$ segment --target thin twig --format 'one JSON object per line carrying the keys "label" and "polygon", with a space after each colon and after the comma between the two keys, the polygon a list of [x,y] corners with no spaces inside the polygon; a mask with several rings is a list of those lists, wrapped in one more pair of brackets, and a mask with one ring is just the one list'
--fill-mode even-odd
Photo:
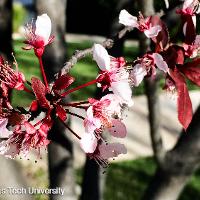
{"label": "thin twig", "polygon": [[[74,52],[73,56],[67,61],[62,69],[61,68],[60,74],[62,75],[69,72],[70,69],[80,60],[88,55],[91,55],[93,51],[93,47],[90,48],[82,50],[78,50]],[[103,43],[102,41],[102,46],[103,46],[108,49],[112,48],[115,42],[120,39],[124,37],[128,31],[129,32],[134,28],[130,27],[125,27],[120,31],[111,39],[106,39]]]}

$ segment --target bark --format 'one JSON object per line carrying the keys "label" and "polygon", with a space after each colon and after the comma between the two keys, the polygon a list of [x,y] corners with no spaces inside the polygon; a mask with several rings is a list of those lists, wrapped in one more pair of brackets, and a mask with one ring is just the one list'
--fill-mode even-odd
{"label": "bark", "polygon": [[[159,90],[158,92],[159,84],[159,79],[152,80],[152,78],[147,78],[149,79],[145,79],[145,92],[147,97],[149,114],[149,119],[150,131],[152,146],[154,154],[154,156],[156,160],[159,165],[162,165],[165,154],[165,149],[164,151],[162,139],[160,131],[160,113],[159,94]],[[142,12],[144,16],[149,16],[155,14],[154,8],[153,5],[153,0],[141,0],[139,4],[140,5],[140,9]],[[143,55],[150,50],[150,40],[143,35],[145,34],[141,34],[140,37],[140,54]]]}
{"label": "bark", "polygon": [[171,151],[167,152],[162,168],[158,168],[156,173],[143,199],[148,200],[176,200],[179,196],[185,185],[190,177],[193,173],[200,165],[200,126],[199,122],[200,114],[200,105],[193,117],[193,119],[186,133],[183,131],[175,147]]}
{"label": "bark", "polygon": [[0,53],[4,55],[9,60],[11,60],[12,44],[12,0],[1,0],[0,3],[0,36],[1,42],[0,49]]}
{"label": "bark", "polygon": [[[52,200],[66,199],[73,200],[77,199],[75,192],[75,183],[73,161],[73,146],[69,136],[66,135],[65,128],[59,121],[55,121],[54,125],[49,133],[49,138],[53,141],[48,147],[49,172],[50,188],[60,187],[65,189],[64,196],[51,195],[50,198]],[[45,48],[45,53],[43,57],[45,71],[47,75],[49,82],[55,79],[54,75],[63,67],[66,60],[66,47],[65,38],[66,12],[66,8],[67,0],[36,0],[36,7],[38,14],[47,13],[50,17],[52,21],[53,34],[55,38],[54,42]]]}

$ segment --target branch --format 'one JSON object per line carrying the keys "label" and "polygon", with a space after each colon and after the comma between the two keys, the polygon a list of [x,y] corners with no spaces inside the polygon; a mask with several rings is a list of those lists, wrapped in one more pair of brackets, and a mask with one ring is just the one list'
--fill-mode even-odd
{"label": "branch", "polygon": [[[161,166],[165,157],[165,148],[164,150],[162,139],[160,127],[160,107],[159,103],[158,84],[158,80],[146,79],[145,82],[145,91],[147,98],[148,103],[149,117],[150,133],[152,145],[153,150],[155,159],[159,166]],[[155,13],[152,0],[140,0],[139,4],[140,4],[142,12],[143,13],[147,16],[155,14]],[[140,53],[145,53],[150,47],[150,40],[142,35],[140,37]]]}
{"label": "branch", "polygon": [[[91,55],[93,50],[93,47],[90,48],[82,50],[78,50],[74,52],[73,56],[66,62],[65,66],[61,69],[60,74],[62,75],[68,73],[71,68],[80,60],[88,55]],[[103,46],[108,49],[112,48],[115,42],[120,39],[124,37],[128,31],[129,32],[134,28],[130,27],[126,27],[120,31],[111,39],[107,39],[102,43],[102,47]]]}

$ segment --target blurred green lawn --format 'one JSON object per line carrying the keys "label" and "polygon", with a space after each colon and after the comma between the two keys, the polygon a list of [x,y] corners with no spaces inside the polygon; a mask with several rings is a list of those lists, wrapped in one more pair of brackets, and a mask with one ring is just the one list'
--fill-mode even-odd
{"label": "blurred green lawn", "polygon": [[[106,171],[107,175],[106,180],[106,185],[104,195],[105,200],[140,200],[152,178],[154,174],[156,169],[156,165],[152,157],[147,157],[129,161],[125,161],[111,164]],[[198,170],[190,179],[188,183],[184,189],[179,199],[180,200],[200,200],[200,170]],[[77,172],[77,180],[79,184],[81,184],[82,176],[83,171],[80,168]]]}

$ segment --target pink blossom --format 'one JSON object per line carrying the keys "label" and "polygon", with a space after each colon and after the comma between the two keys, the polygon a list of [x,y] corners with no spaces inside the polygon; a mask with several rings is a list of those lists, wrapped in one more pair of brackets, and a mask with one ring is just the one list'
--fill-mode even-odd
{"label": "pink blossom", "polygon": [[27,45],[24,49],[28,50],[33,48],[35,52],[36,55],[40,57],[42,56],[44,49],[46,45],[52,42],[53,38],[51,35],[51,21],[48,15],[47,14],[43,14],[39,16],[38,16],[35,22],[35,24],[32,24],[26,27],[26,40],[25,42]]}
{"label": "pink blossom", "polygon": [[8,130],[6,126],[7,126],[8,122],[8,119],[6,118],[0,118],[0,138],[8,138],[13,132]]}
{"label": "pink blossom", "polygon": [[138,63],[134,66],[130,74],[130,78],[134,86],[138,86],[142,81],[143,79],[146,75],[154,77],[156,74],[156,67],[160,70],[164,72],[164,73],[168,73],[169,71],[169,69],[167,63],[166,63],[161,55],[157,53],[152,53],[154,54],[148,54],[144,55],[141,59],[138,59]]}
{"label": "pink blossom", "polygon": [[94,117],[93,112],[93,108],[91,105],[87,110],[87,115],[84,121],[85,131],[89,133],[92,133],[96,130],[94,129],[99,129],[101,126],[101,120],[98,118]]}
{"label": "pink blossom", "polygon": [[100,99],[102,100],[106,100],[106,99],[110,101],[110,104],[105,108],[105,112],[106,112],[108,116],[112,117],[113,116],[119,118],[121,118],[122,111],[120,99],[114,94],[108,94],[104,96]]}
{"label": "pink blossom", "polygon": [[23,90],[24,88],[25,77],[23,73],[18,71],[18,67],[16,62],[15,65],[16,63],[16,70],[12,69],[10,65],[6,62],[5,64],[1,64],[0,67],[0,81],[2,81],[6,86],[10,88],[14,88],[18,90]]}
{"label": "pink blossom", "polygon": [[88,132],[84,133],[82,137],[81,136],[80,145],[82,149],[83,149],[85,153],[93,153],[95,150],[97,146],[97,139],[93,133],[86,133]]}
{"label": "pink blossom", "polygon": [[121,102],[130,106],[132,105],[132,91],[129,84],[129,74],[124,67],[125,63],[124,59],[120,58],[114,58],[110,56],[109,55],[106,50],[103,46],[99,44],[95,44],[93,48],[93,58],[97,63],[97,64],[101,70],[100,74],[97,79],[99,84],[98,85],[103,88],[103,90],[107,89],[108,88],[119,98]]}
{"label": "pink blossom", "polygon": [[151,22],[150,21],[150,17],[147,17],[146,20],[140,12],[140,14],[138,18],[129,14],[126,10],[121,10],[119,17],[119,23],[123,24],[123,25],[138,29],[145,34],[148,38],[152,38],[157,36],[158,34],[162,29],[160,25],[158,25],[152,26]]}
{"label": "pink blossom", "polygon": [[197,35],[194,42],[192,44],[188,44],[184,43],[183,46],[183,47],[185,51],[185,55],[191,58],[195,58],[197,56],[200,49],[200,35]]}
{"label": "pink blossom", "polygon": [[[40,125],[38,129],[33,126],[32,124],[27,121],[22,125],[18,125],[13,132],[14,133],[9,136],[8,140],[4,141],[0,143],[0,154],[7,156],[5,157],[13,158],[20,154],[22,154],[26,158],[31,149],[37,149],[39,154],[41,148],[46,148],[50,141],[47,138],[47,132],[48,132],[50,128],[48,124],[46,122],[41,125]],[[38,131],[42,128],[44,132]],[[48,126],[48,128],[44,129],[44,127]]]}

